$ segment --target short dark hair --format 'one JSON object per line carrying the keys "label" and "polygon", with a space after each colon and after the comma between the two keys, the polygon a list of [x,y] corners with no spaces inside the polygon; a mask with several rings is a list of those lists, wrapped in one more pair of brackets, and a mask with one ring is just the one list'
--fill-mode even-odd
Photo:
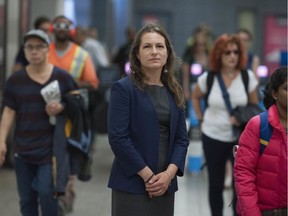
{"label": "short dark hair", "polygon": [[55,23],[60,19],[65,19],[72,25],[73,25],[73,21],[64,15],[59,15],[55,17],[52,22]]}
{"label": "short dark hair", "polygon": [[39,29],[42,24],[47,22],[51,22],[51,21],[48,17],[44,16],[41,16],[37,18],[36,19],[34,22],[34,27],[35,29]]}

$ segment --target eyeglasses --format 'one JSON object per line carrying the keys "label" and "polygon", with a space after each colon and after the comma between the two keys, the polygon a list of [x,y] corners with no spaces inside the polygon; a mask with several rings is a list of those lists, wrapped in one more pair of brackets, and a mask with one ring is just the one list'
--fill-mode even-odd
{"label": "eyeglasses", "polygon": [[34,45],[36,46],[30,45],[25,45],[24,48],[25,50],[30,52],[34,50],[35,49],[37,51],[41,51],[48,47],[47,45],[42,44],[40,45]]}
{"label": "eyeglasses", "polygon": [[71,25],[67,23],[56,23],[53,25],[53,29],[58,30],[67,30],[67,31],[71,29]]}
{"label": "eyeglasses", "polygon": [[224,52],[225,53],[223,54],[228,56],[232,54],[233,53],[235,55],[239,55],[239,50],[228,50]]}

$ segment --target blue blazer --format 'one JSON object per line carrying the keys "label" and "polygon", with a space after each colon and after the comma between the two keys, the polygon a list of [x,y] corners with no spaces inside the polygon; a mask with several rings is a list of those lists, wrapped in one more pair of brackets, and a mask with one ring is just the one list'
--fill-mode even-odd
{"label": "blue blazer", "polygon": [[[138,89],[128,76],[114,83],[111,89],[108,116],[108,136],[110,145],[115,157],[112,167],[108,185],[108,187],[118,190],[134,193],[142,194],[146,193],[144,183],[142,179],[137,173],[147,165],[155,174],[157,171],[159,140],[159,124],[157,115],[151,100],[146,92]],[[178,176],[183,176],[187,150],[189,143],[185,119],[184,109],[177,107],[174,98],[169,91],[168,95],[171,112],[169,141],[166,161],[167,167],[171,162],[179,168],[177,172]],[[170,192],[174,192],[178,190],[177,181],[177,176],[172,180],[168,190]]]}

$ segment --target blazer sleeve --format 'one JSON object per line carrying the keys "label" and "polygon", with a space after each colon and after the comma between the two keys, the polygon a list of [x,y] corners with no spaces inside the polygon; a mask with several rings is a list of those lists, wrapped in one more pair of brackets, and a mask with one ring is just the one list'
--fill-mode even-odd
{"label": "blazer sleeve", "polygon": [[138,172],[146,166],[145,162],[141,156],[136,150],[131,141],[129,131],[131,107],[130,104],[131,98],[128,85],[122,85],[119,81],[114,83],[111,89],[109,106],[108,111],[108,135],[109,143],[117,161],[120,165],[127,178],[133,175]]}
{"label": "blazer sleeve", "polygon": [[239,142],[239,147],[237,151],[235,160],[234,169],[235,186],[237,194],[237,200],[238,204],[237,209],[239,214],[243,216],[261,216],[261,213],[257,203],[258,203],[258,196],[256,188],[256,171],[257,165],[260,155],[259,149],[260,147],[259,141],[260,131],[260,119],[259,115],[254,117],[249,121],[240,137]]}

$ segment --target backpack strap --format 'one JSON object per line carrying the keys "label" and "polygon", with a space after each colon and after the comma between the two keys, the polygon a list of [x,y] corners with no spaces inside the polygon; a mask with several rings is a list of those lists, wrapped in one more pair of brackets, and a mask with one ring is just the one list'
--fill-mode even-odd
{"label": "backpack strap", "polygon": [[230,101],[229,94],[227,91],[224,81],[221,74],[219,73],[218,72],[217,77],[218,81],[221,89],[222,95],[223,98],[228,112],[230,116],[232,113],[233,109]]}
{"label": "backpack strap", "polygon": [[246,93],[249,99],[249,95],[248,88],[249,80],[248,71],[246,70],[241,70],[241,75],[242,79],[245,89]]}
{"label": "backpack strap", "polygon": [[208,100],[209,94],[210,94],[214,79],[215,72],[213,71],[208,71],[207,79],[206,84],[207,82],[207,92],[205,96],[205,104],[207,108],[208,106]]}
{"label": "backpack strap", "polygon": [[262,155],[265,149],[269,143],[272,133],[272,126],[269,124],[268,119],[268,112],[266,111],[261,113],[260,114],[260,140],[259,138],[260,146],[260,156]]}
{"label": "backpack strap", "polygon": [[[207,79],[206,84],[207,82],[207,92],[205,96],[205,104],[207,108],[208,106],[208,98],[209,94],[210,94],[214,79],[214,75],[218,74],[214,71],[208,71]],[[248,71],[246,70],[242,70],[241,73],[242,80],[245,88],[246,93],[249,99],[249,95],[248,88],[249,80]]]}

